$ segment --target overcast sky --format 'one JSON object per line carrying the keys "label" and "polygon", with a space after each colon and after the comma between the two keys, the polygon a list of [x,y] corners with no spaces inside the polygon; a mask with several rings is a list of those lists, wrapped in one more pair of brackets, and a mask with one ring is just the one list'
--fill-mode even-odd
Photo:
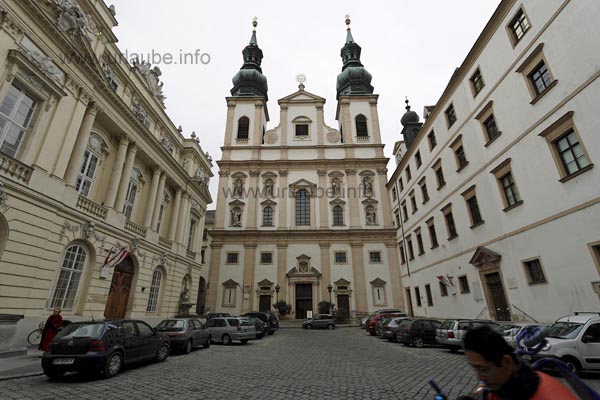
{"label": "overcast sky", "polygon": [[[462,62],[500,1],[496,0],[470,0],[320,1],[308,0],[297,2],[232,0],[217,2],[193,0],[104,0],[116,7],[118,47],[124,53],[157,54],[171,54],[175,63],[156,63],[161,69],[168,114],[176,126],[182,125],[185,137],[195,131],[204,150],[209,152],[215,162],[221,158],[226,114],[225,97],[230,95],[231,80],[242,65],[242,49],[248,44],[252,30],[252,17],[258,17],[257,39],[264,56],[261,68],[268,80],[270,121],[267,130],[279,124],[279,109],[277,100],[298,90],[297,74],[306,75],[306,90],[327,99],[325,110],[325,122],[336,129],[336,78],[342,67],[340,51],[346,41],[345,15],[350,14],[353,38],[362,48],[361,62],[373,77],[374,92],[380,95],[378,104],[380,123],[386,156],[391,157],[394,142],[402,137],[400,119],[404,112],[404,96],[408,97],[414,110],[421,116],[424,105],[434,105],[441,95],[453,72]],[[214,162],[211,192],[215,203],[219,169]],[[198,53],[197,62],[188,56],[185,65],[179,62],[181,53]],[[392,158],[387,167],[392,172],[395,164]],[[214,202],[209,209],[217,207]]]}

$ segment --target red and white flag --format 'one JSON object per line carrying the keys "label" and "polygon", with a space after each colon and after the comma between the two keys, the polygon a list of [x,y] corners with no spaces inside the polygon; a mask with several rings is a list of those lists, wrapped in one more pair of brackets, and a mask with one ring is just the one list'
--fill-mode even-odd
{"label": "red and white flag", "polygon": [[131,254],[126,248],[122,248],[117,251],[113,248],[109,252],[104,261],[102,268],[108,268],[113,267],[121,262]]}

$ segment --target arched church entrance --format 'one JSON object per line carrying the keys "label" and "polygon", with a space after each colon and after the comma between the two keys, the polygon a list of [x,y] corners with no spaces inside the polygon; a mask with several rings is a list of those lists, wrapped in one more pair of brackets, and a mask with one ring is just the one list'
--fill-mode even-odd
{"label": "arched church entrance", "polygon": [[129,256],[115,266],[107,301],[104,315],[106,319],[120,319],[125,318],[128,306],[135,270],[132,257]]}
{"label": "arched church entrance", "polygon": [[206,280],[202,277],[200,277],[198,295],[197,299],[196,312],[198,315],[202,315],[205,313],[206,295]]}

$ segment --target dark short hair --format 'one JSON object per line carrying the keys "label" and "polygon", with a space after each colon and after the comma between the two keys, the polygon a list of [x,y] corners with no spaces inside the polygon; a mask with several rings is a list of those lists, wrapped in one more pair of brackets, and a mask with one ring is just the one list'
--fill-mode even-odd
{"label": "dark short hair", "polygon": [[503,355],[510,355],[512,359],[516,361],[516,357],[514,354],[514,349],[506,342],[501,334],[485,324],[468,330],[463,341],[463,349],[466,351],[471,351],[480,354],[487,362],[493,362],[496,366],[500,366]]}

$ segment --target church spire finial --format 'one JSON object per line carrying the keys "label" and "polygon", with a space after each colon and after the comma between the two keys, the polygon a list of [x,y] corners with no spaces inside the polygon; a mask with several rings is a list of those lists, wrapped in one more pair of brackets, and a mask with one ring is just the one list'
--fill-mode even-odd
{"label": "church spire finial", "polygon": [[408,98],[406,97],[405,96],[405,101],[406,105],[405,109],[408,111],[406,112],[410,111],[411,107],[410,107]]}
{"label": "church spire finial", "polygon": [[347,34],[346,43],[353,43],[354,41],[351,32],[350,24],[351,22],[350,16],[347,14],[345,17],[345,23],[347,27]]}
{"label": "church spire finial", "polygon": [[257,17],[254,17],[252,21],[253,30],[250,42],[249,43],[250,45],[254,45],[257,46],[256,30],[257,24],[258,26]]}

